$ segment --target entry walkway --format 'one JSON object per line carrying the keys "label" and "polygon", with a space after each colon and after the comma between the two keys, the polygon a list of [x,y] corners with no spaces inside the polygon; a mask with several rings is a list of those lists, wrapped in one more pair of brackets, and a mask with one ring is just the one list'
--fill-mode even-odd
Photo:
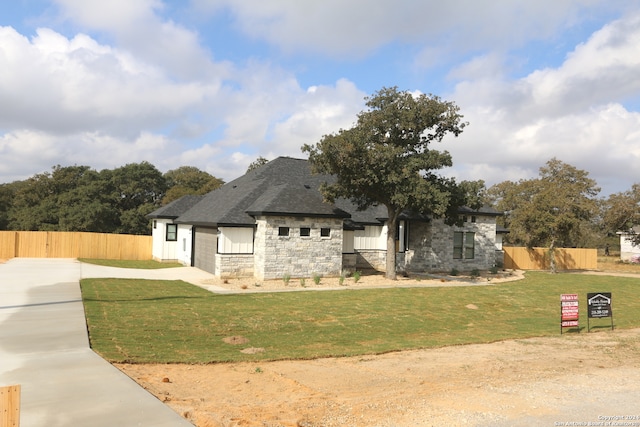
{"label": "entry walkway", "polygon": [[80,278],[89,276],[83,270],[83,264],[71,259],[31,259],[17,258],[0,265],[0,386],[21,385],[21,427],[74,427],[83,426],[106,427],[121,426],[176,427],[192,425],[90,349],[79,285]]}

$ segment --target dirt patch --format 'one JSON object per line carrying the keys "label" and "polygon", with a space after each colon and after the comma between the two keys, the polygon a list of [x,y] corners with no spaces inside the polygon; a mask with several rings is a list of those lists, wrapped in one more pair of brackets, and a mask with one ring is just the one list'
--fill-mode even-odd
{"label": "dirt patch", "polygon": [[260,348],[250,347],[251,348],[246,348],[240,351],[241,353],[248,354],[255,354],[262,353],[266,350],[264,348]]}
{"label": "dirt patch", "polygon": [[240,345],[248,343],[249,341],[246,337],[240,336],[229,336],[231,337],[226,337],[222,339],[223,342],[234,345]]}
{"label": "dirt patch", "polygon": [[617,331],[604,330],[588,333],[567,333],[549,338],[537,338],[348,358],[330,358],[307,361],[289,361],[203,365],[116,365],[124,372],[198,427],[273,426],[298,427],[481,425],[556,425],[560,422],[599,422],[599,417],[622,415],[637,415],[637,403],[640,399],[640,329]]}

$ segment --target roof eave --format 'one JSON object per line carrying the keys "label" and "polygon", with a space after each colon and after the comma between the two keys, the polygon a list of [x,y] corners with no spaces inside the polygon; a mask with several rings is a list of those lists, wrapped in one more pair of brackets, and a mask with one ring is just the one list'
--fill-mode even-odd
{"label": "roof eave", "polygon": [[301,212],[291,212],[269,211],[246,211],[247,214],[254,217],[259,216],[278,216],[301,217],[308,217],[331,218],[339,218],[343,219],[352,217],[349,213],[342,211],[343,212],[327,213]]}

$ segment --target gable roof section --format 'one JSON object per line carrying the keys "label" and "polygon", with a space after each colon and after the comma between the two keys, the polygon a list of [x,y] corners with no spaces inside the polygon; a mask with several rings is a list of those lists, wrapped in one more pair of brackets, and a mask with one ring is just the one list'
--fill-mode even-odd
{"label": "gable roof section", "polygon": [[232,181],[209,193],[197,204],[178,218],[176,222],[204,226],[252,226],[256,223],[253,215],[315,216],[325,217],[348,218],[350,214],[323,200],[318,188],[323,182],[332,181],[330,176],[312,175],[306,160],[278,156],[278,158]]}
{"label": "gable roof section", "polygon": [[169,203],[147,215],[148,218],[161,219],[175,219],[189,210],[205,197],[202,195],[186,195]]}
{"label": "gable roof section", "polygon": [[388,218],[388,213],[386,207],[382,205],[376,205],[364,210],[358,210],[356,204],[347,199],[341,198],[335,201],[336,206],[341,209],[351,213],[351,222],[364,225],[382,225]]}
{"label": "gable roof section", "polygon": [[317,188],[313,188],[310,184],[284,184],[276,185],[270,188],[264,193],[247,209],[247,213],[252,216],[261,215],[311,216],[318,217],[330,217],[349,218],[351,215],[345,211],[338,208],[334,205],[324,202],[322,197]]}

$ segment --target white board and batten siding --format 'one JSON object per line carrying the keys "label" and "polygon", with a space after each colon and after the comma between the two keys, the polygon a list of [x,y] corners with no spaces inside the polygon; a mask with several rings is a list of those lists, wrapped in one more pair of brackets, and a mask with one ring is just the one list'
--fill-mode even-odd
{"label": "white board and batten siding", "polygon": [[167,224],[173,224],[173,221],[169,219],[154,219],[152,227],[152,255],[154,259],[161,261],[173,261],[177,259],[176,252],[176,241],[166,241]]}
{"label": "white board and batten siding", "polygon": [[219,254],[252,254],[254,249],[254,228],[236,227],[219,227],[218,245],[217,249]]}
{"label": "white board and batten siding", "polygon": [[387,226],[365,226],[363,230],[355,230],[354,235],[354,250],[386,250]]}

